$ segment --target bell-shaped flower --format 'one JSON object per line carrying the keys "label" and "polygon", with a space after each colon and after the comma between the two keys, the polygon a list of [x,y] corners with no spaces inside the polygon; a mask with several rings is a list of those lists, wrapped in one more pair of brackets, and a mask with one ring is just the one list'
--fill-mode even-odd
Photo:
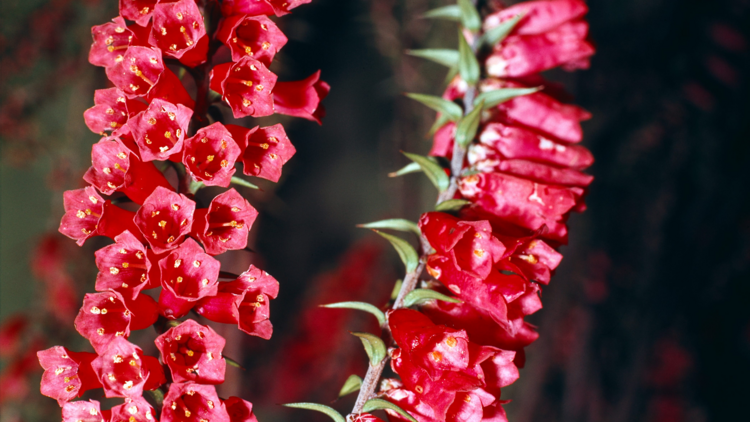
{"label": "bell-shaped flower", "polygon": [[131,44],[133,37],[133,32],[127,26],[123,18],[118,16],[110,22],[100,25],[93,26],[91,30],[93,41],[89,54],[89,62],[96,66],[107,67],[115,65],[118,61],[122,61],[124,54]]}
{"label": "bell-shaped flower", "polygon": [[141,26],[146,26],[154,12],[156,6],[159,2],[159,0],[119,0],[119,5],[120,15],[130,20],[134,21]]}
{"label": "bell-shaped flower", "polygon": [[581,18],[588,12],[588,8],[583,0],[537,0],[521,2],[510,6],[489,15],[484,19],[483,26],[484,30],[488,31],[511,19],[520,14],[522,18],[514,27],[511,34],[517,35],[541,34],[551,30],[566,22]]}
{"label": "bell-shaped flower", "polygon": [[226,362],[222,354],[226,341],[210,327],[201,325],[192,320],[187,320],[178,326],[170,328],[168,331],[156,338],[155,343],[161,354],[161,359],[170,369],[174,382],[180,382],[194,381],[201,384],[222,384],[225,378]]}
{"label": "bell-shaped flower", "polygon": [[240,148],[232,137],[232,135],[219,121],[206,127],[199,129],[194,136],[185,140],[182,162],[195,180],[202,182],[206,185],[227,187],[230,183],[232,177],[236,170],[234,165],[241,152]]}
{"label": "bell-shaped flower", "polygon": [[275,111],[279,113],[311,120],[321,124],[321,120],[325,114],[325,109],[320,103],[328,94],[330,90],[330,84],[320,80],[320,70],[301,81],[283,82],[277,82],[273,92],[274,104]]}
{"label": "bell-shaped flower", "polygon": [[288,138],[282,124],[267,127],[248,129],[233,125],[227,127],[233,135],[243,152],[241,156],[244,174],[263,178],[277,183],[282,173],[282,166],[297,152]]}
{"label": "bell-shaped flower", "polygon": [[263,63],[248,56],[246,56],[234,63],[228,63],[217,65],[212,69],[210,77],[210,88],[221,95],[223,101],[229,105],[235,118],[250,116],[257,117],[268,116],[274,113],[274,102],[272,93],[278,77],[269,70]]}
{"label": "bell-shaped flower", "polygon": [[222,13],[226,16],[237,14],[256,15],[271,15],[282,16],[291,12],[289,11],[303,4],[309,3],[313,0],[226,0],[222,2]]}
{"label": "bell-shaped flower", "polygon": [[139,46],[132,46],[126,50],[121,59],[116,58],[115,64],[106,68],[106,74],[108,78],[113,84],[124,92],[127,97],[132,98],[145,96],[158,81],[165,69],[161,51],[157,49]]}
{"label": "bell-shaped flower", "polygon": [[150,44],[162,50],[164,54],[179,59],[187,52],[195,48],[199,40],[206,35],[203,17],[194,0],[180,0],[175,2],[156,4],[153,16],[153,24],[149,40]]}
{"label": "bell-shaped flower", "polygon": [[[140,348],[121,337],[115,337],[91,364],[101,383],[106,397],[117,397],[140,398],[148,379],[152,377],[162,384],[165,380],[161,366],[156,358],[149,356],[145,356]],[[147,359],[151,361],[147,363]]]}
{"label": "bell-shaped flower", "polygon": [[181,104],[175,104],[159,99],[154,99],[144,111],[132,117],[128,124],[139,148],[142,161],[167,160],[171,155],[181,152],[183,148],[183,143],[193,111]]}
{"label": "bell-shaped flower", "polygon": [[229,250],[235,250],[244,249],[247,245],[248,233],[259,213],[234,189],[230,189],[218,195],[212,200],[208,208],[196,209],[191,235],[200,240],[208,254],[217,255]]}
{"label": "bell-shaped flower", "polygon": [[147,105],[145,103],[127,98],[123,91],[117,88],[109,88],[95,91],[94,102],[95,105],[84,112],[84,119],[87,126],[92,132],[105,136],[106,132],[116,131],[125,125],[130,117],[146,109]]}
{"label": "bell-shaped flower", "polygon": [[253,404],[238,397],[230,397],[223,401],[226,407],[231,422],[258,422],[257,419],[253,413]]}
{"label": "bell-shaped flower", "polygon": [[151,195],[144,201],[143,205],[137,212],[134,219],[136,225],[154,251],[158,254],[171,250],[177,247],[190,230],[193,220],[193,215],[195,208],[195,202],[182,195],[162,187],[157,187]]}
{"label": "bell-shaped flower", "polygon": [[214,386],[194,383],[195,382],[179,383],[176,382],[171,384],[168,392],[164,399],[160,422],[198,422],[202,421],[219,422],[231,422],[224,403],[218,397]]}
{"label": "bell-shaped flower", "polygon": [[100,408],[100,403],[95,400],[90,400],[88,401],[78,401],[65,403],[62,409],[62,422],[105,422],[105,418]]}
{"label": "bell-shaped flower", "polygon": [[485,421],[502,422],[506,422],[505,413],[496,397],[483,389],[479,388],[471,391],[459,393],[451,406],[448,410],[445,420],[447,422],[480,422]]}
{"label": "bell-shaped flower", "polygon": [[113,407],[112,406],[110,420],[112,422],[126,421],[131,422],[155,422],[155,418],[156,414],[154,408],[142,397],[136,397],[134,398],[126,398],[124,403]]}
{"label": "bell-shaped flower", "polygon": [[166,317],[172,319],[184,316],[194,305],[196,301],[208,296],[214,296],[217,292],[217,286],[221,263],[204,252],[200,245],[193,238],[189,238],[164,258],[159,261],[161,284],[163,288],[159,300],[160,312]]}
{"label": "bell-shaped flower", "polygon": [[91,367],[91,363],[98,355],[87,352],[72,352],[61,346],[55,346],[49,349],[37,352],[39,363],[45,371],[41,381],[41,394],[56,399],[61,406],[76,397],[80,397],[85,391],[103,386]]}
{"label": "bell-shaped flower", "polygon": [[152,265],[147,256],[147,249],[132,233],[126,231],[115,238],[115,243],[107,246],[95,252],[97,267],[100,271],[97,275],[95,289],[99,291],[114,290],[119,292],[124,298],[135,299],[143,289],[155,287],[149,277]]}
{"label": "bell-shaped flower", "polygon": [[99,235],[113,238],[128,229],[134,233],[138,233],[134,223],[135,213],[120,208],[103,199],[92,186],[86,188],[66,191],[63,196],[65,213],[61,220],[59,231],[70,238],[76,240],[80,247],[90,237]]}
{"label": "bell-shaped flower", "polygon": [[287,38],[274,22],[265,16],[259,15],[254,16],[241,14],[227,17],[222,22],[216,37],[230,48],[233,62],[239,61],[242,57],[249,56],[269,67],[275,55],[287,42]]}

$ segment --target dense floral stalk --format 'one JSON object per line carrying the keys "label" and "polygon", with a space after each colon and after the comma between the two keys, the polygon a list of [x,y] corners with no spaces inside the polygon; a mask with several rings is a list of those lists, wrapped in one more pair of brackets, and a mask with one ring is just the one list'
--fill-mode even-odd
{"label": "dense floral stalk", "polygon": [[[247,247],[248,233],[258,213],[235,189],[229,189],[204,205],[194,195],[203,186],[228,187],[231,182],[250,187],[254,185],[233,175],[240,161],[244,174],[278,181],[283,165],[295,152],[281,124],[251,129],[223,124],[208,107],[223,107],[236,118],[268,116],[278,112],[319,122],[324,113],[320,102],[330,89],[317,72],[303,81],[279,83],[276,89],[276,75],[266,69],[287,39],[269,16],[282,16],[303,2],[284,3],[273,0],[238,0],[234,1],[198,0],[163,1],[120,0],[120,15],[111,22],[93,27],[89,62],[102,67],[115,87],[95,92],[94,106],[83,114],[88,128],[104,137],[92,147],[92,166],[83,178],[92,186],[67,192],[60,231],[82,245],[90,236],[110,236],[115,242],[95,252],[97,266],[96,293],[86,294],[74,326],[89,341],[96,353],[69,351],[60,345],[37,353],[44,370],[41,393],[59,400],[65,422],[88,420],[255,422],[250,403],[238,398],[219,399],[214,386],[224,382],[227,360],[223,355],[225,340],[211,328],[186,317],[191,311],[215,322],[235,324],[246,333],[268,339],[273,331],[269,318],[269,301],[278,295],[278,281],[253,265],[232,281],[220,281],[220,263],[214,256],[230,250],[241,250]],[[127,340],[132,331],[155,327],[160,358],[145,355],[141,348]],[[87,390],[102,388],[106,397],[122,397],[125,402],[106,411],[95,401],[71,401]],[[178,180],[174,187],[158,168],[174,169]],[[143,392],[154,392],[146,401]]]}

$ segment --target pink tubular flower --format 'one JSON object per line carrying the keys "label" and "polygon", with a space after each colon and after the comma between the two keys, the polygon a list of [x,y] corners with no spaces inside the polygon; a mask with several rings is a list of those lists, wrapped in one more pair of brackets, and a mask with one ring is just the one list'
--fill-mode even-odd
{"label": "pink tubular flower", "polygon": [[222,351],[225,345],[225,339],[219,335],[210,327],[201,325],[192,320],[187,320],[178,326],[173,327],[156,339],[155,343],[160,352],[162,361],[166,363],[172,373],[172,377],[175,382],[182,382],[193,381],[203,384],[220,384],[224,382],[226,366],[226,361],[222,355]]}
{"label": "pink tubular flower", "polygon": [[153,24],[149,39],[150,44],[162,50],[165,54],[179,59],[187,52],[195,48],[199,40],[206,35],[203,17],[194,0],[182,0],[172,3],[160,3],[156,5],[153,15]]}
{"label": "pink tubular flower", "polygon": [[56,399],[61,406],[77,396],[81,396],[85,391],[102,386],[91,365],[92,361],[98,356],[94,353],[82,352],[72,352],[61,346],[55,346],[49,349],[37,352],[39,363],[45,371],[41,381],[41,394]]}
{"label": "pink tubular flower", "polygon": [[484,19],[483,25],[485,32],[520,14],[524,16],[515,26],[511,34],[516,35],[542,34],[551,30],[566,22],[581,18],[589,11],[583,0],[538,0],[518,3],[489,15]]}
{"label": "pink tubular flower", "polygon": [[121,337],[115,337],[98,357],[90,363],[96,373],[104,389],[105,397],[122,397],[137,398],[142,395],[146,380],[149,376],[149,368],[145,365],[143,352],[140,348]]}
{"label": "pink tubular flower", "polygon": [[175,249],[167,256],[159,261],[161,276],[161,284],[163,288],[159,300],[159,305],[162,315],[172,319],[184,316],[193,306],[196,301],[207,296],[214,296],[217,292],[218,277],[221,265],[219,261],[206,254],[195,240],[188,238],[179,247]]}
{"label": "pink tubular flower", "polygon": [[115,65],[117,62],[123,59],[123,55],[130,45],[133,39],[133,32],[127,26],[123,18],[119,16],[108,23],[92,27],[91,31],[93,40],[89,54],[89,62],[96,66],[107,67]]}
{"label": "pink tubular flower", "polygon": [[304,4],[310,3],[313,0],[226,0],[222,2],[222,13],[226,16],[236,14],[259,15],[269,15],[274,14],[277,16],[282,16],[290,13],[290,10]]}
{"label": "pink tubular flower", "polygon": [[157,254],[174,249],[178,246],[184,237],[190,230],[195,209],[195,202],[182,195],[158,186],[151,195],[144,201],[143,205],[136,214],[134,220],[138,228],[149,244]]}
{"label": "pink tubular flower", "polygon": [[125,51],[121,60],[118,58],[115,64],[106,68],[106,73],[108,78],[113,84],[124,92],[126,96],[130,98],[141,97],[147,94],[158,81],[165,70],[161,52],[157,49],[138,46],[132,46]]}
{"label": "pink tubular flower", "polygon": [[183,163],[194,178],[208,186],[221,186],[226,187],[230,184],[231,178],[236,170],[234,165],[241,152],[239,147],[223,124],[216,122],[209,126],[199,129],[193,137],[186,139],[184,144]]}
{"label": "pink tubular flower", "polygon": [[244,174],[263,178],[277,183],[281,175],[283,165],[295,154],[296,150],[288,138],[282,124],[277,124],[269,127],[249,129],[240,128],[236,126],[228,127],[243,151],[241,159],[243,164],[243,170]]}
{"label": "pink tubular flower", "polygon": [[147,251],[143,244],[128,230],[115,237],[115,243],[98,250],[95,254],[96,258],[96,264],[99,270],[96,280],[96,291],[117,290],[124,298],[135,299],[143,289],[153,287],[149,285],[149,275],[152,265],[147,257]]}
{"label": "pink tubular flower", "polygon": [[230,397],[223,401],[226,407],[231,422],[258,422],[257,419],[253,413],[253,404],[238,397]]}
{"label": "pink tubular flower", "polygon": [[117,191],[121,191],[134,202],[140,204],[159,186],[172,190],[171,186],[161,172],[151,163],[141,162],[136,155],[129,150],[118,138],[108,137],[101,140],[92,146],[92,165],[84,176],[84,180],[96,187],[103,194],[110,195]]}
{"label": "pink tubular flower", "polygon": [[235,280],[231,282],[220,283],[218,295],[201,299],[195,306],[196,312],[212,321],[229,324],[237,324],[239,329],[249,334],[266,339],[270,339],[273,329],[269,316],[270,310],[269,301],[278,295],[279,285],[275,279],[267,273],[251,265],[249,269],[243,273]]}
{"label": "pink tubular flower", "polygon": [[145,161],[160,160],[167,160],[171,155],[181,152],[183,147],[183,142],[193,111],[181,104],[175,104],[159,99],[153,99],[145,111],[135,115],[127,125],[132,131],[141,154],[141,158]]}
{"label": "pink tubular flower", "polygon": [[95,400],[90,400],[88,401],[80,401],[65,403],[62,409],[62,422],[104,422],[105,419],[100,408],[100,403]]}
{"label": "pink tubular flower", "polygon": [[384,422],[383,420],[369,413],[362,413],[354,416],[353,422]]}
{"label": "pink tubular flower", "polygon": [[211,71],[210,82],[210,88],[222,95],[222,100],[229,105],[235,118],[250,116],[257,117],[268,116],[274,113],[274,102],[272,93],[278,77],[266,68],[264,64],[246,55],[234,63],[228,63],[215,66]]}
{"label": "pink tubular flower", "polygon": [[234,189],[230,189],[225,192],[216,196],[211,202],[208,208],[196,209],[191,235],[200,240],[208,254],[217,255],[231,249],[236,250],[247,247],[248,232],[259,213]]}
{"label": "pink tubular flower", "polygon": [[86,124],[90,130],[103,136],[108,131],[116,131],[125,125],[130,117],[141,111],[146,109],[147,105],[139,101],[128,99],[123,91],[117,88],[109,88],[95,91],[94,101],[95,105],[84,112],[84,119]]}
{"label": "pink tubular flower", "polygon": [[239,61],[242,57],[249,56],[269,67],[275,55],[287,42],[287,38],[274,22],[265,16],[233,15],[223,20],[216,37],[231,49],[232,61]]}
{"label": "pink tubular flower", "polygon": [[155,7],[159,2],[159,0],[120,0],[119,5],[120,15],[128,19],[135,21],[138,25],[143,26],[147,25],[155,9]]}
{"label": "pink tubular flower", "polygon": [[277,82],[273,92],[274,106],[277,113],[303,118],[314,121],[321,125],[321,120],[325,114],[325,109],[319,104],[328,94],[330,90],[330,86],[325,82],[320,80],[320,70],[319,70],[303,80],[290,82]]}
{"label": "pink tubular flower", "polygon": [[185,383],[172,383],[164,400],[164,405],[161,416],[161,422],[199,422],[203,420],[214,422],[231,422],[225,406],[218,397],[214,386],[197,384],[192,382]]}
{"label": "pink tubular flower", "polygon": [[96,191],[93,187],[89,186],[83,189],[71,190],[64,192],[64,207],[66,212],[60,221],[59,232],[77,241],[78,245],[82,245],[89,237],[100,235],[113,238],[126,230],[136,233],[138,232],[133,222],[135,213],[123,209],[113,205],[109,201],[105,201]]}
{"label": "pink tubular flower", "polygon": [[112,422],[126,421],[133,422],[155,422],[155,411],[151,405],[142,397],[137,397],[135,398],[126,398],[124,403],[113,407],[112,406],[110,420]]}

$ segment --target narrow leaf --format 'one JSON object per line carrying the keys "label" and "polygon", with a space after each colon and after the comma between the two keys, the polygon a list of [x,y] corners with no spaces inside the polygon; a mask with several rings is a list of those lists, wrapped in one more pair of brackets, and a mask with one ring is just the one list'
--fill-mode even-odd
{"label": "narrow leaf", "polygon": [[328,406],[323,405],[314,403],[293,403],[283,404],[284,407],[298,408],[318,411],[327,415],[335,422],[346,422],[344,417],[338,412],[332,408]]}
{"label": "narrow leaf", "polygon": [[417,267],[419,258],[414,248],[406,241],[400,238],[377,230],[372,230],[389,241],[393,245],[406,267],[406,272],[413,272]]}
{"label": "narrow leaf", "polygon": [[426,157],[415,154],[407,153],[402,153],[416,163],[422,168],[422,170],[427,176],[436,188],[441,192],[448,188],[450,180],[441,166],[430,160]]}
{"label": "narrow leaf", "polygon": [[459,72],[463,80],[469,85],[475,85],[479,79],[480,71],[479,65],[474,53],[463,35],[459,30]]}
{"label": "narrow leaf", "polygon": [[404,299],[404,307],[410,307],[416,304],[418,304],[432,300],[439,300],[454,303],[461,303],[462,301],[456,298],[450,297],[436,291],[428,289],[416,289],[408,293]]}
{"label": "narrow leaf", "polygon": [[380,364],[386,355],[386,347],[383,341],[379,337],[369,333],[359,332],[351,332],[352,335],[360,338],[367,354],[370,359],[370,363],[374,366]]}
{"label": "narrow leaf", "polygon": [[486,109],[493,107],[517,97],[534,93],[542,89],[542,87],[535,87],[531,88],[507,88],[483,92],[476,97],[474,103],[475,107],[478,107],[480,103],[484,102],[483,108]]}
{"label": "narrow leaf", "polygon": [[225,355],[222,355],[228,365],[242,369],[244,372],[245,368],[243,366],[236,361],[230,358]]}
{"label": "narrow leaf", "polygon": [[498,43],[503,41],[509,34],[523,16],[523,14],[518,14],[512,18],[489,30],[484,33],[482,42],[489,46],[493,46]]}
{"label": "narrow leaf", "polygon": [[329,308],[335,308],[354,309],[369,312],[377,318],[379,325],[383,325],[385,322],[385,315],[380,309],[373,305],[368,303],[362,302],[346,301],[348,302],[341,302],[323,305],[319,305],[322,307]]}
{"label": "narrow leaf", "polygon": [[477,132],[481,118],[481,113],[483,109],[483,104],[481,101],[478,106],[477,106],[463,118],[458,123],[456,130],[455,140],[462,148],[466,148],[473,140]]}
{"label": "narrow leaf", "polygon": [[457,5],[448,5],[431,10],[427,12],[423,15],[424,18],[433,19],[440,19],[457,21],[461,20],[461,8]]}
{"label": "narrow leaf", "polygon": [[422,170],[418,163],[413,162],[408,164],[399,170],[388,174],[389,177],[398,177],[406,174],[423,171]]}
{"label": "narrow leaf", "polygon": [[394,285],[391,295],[391,299],[394,300],[398,297],[398,293],[399,294],[403,283],[403,279],[398,279]]}
{"label": "narrow leaf", "polygon": [[435,210],[442,212],[456,212],[471,202],[464,199],[451,199],[442,202],[436,205]]}
{"label": "narrow leaf", "polygon": [[462,116],[463,112],[460,106],[450,101],[440,97],[423,94],[413,93],[407,93],[406,96],[421,103],[438,112],[446,115],[453,121],[458,120]]}
{"label": "narrow leaf", "polygon": [[469,0],[459,0],[457,2],[461,12],[461,21],[463,26],[471,31],[476,32],[480,28],[481,24],[481,19],[479,14],[473,3]]}
{"label": "narrow leaf", "polygon": [[421,49],[417,50],[407,50],[406,53],[412,56],[423,58],[450,68],[451,67],[457,66],[459,59],[459,54],[457,50],[447,49]]}
{"label": "narrow leaf", "polygon": [[339,392],[338,397],[342,397],[352,393],[359,390],[361,387],[362,382],[362,378],[352,373],[347,379]]}
{"label": "narrow leaf", "polygon": [[249,182],[239,177],[232,177],[231,179],[231,183],[241,186],[247,187],[253,189],[260,190],[260,188],[256,185]]}
{"label": "narrow leaf", "polygon": [[364,405],[362,411],[365,412],[370,412],[375,410],[384,409],[382,410],[388,409],[394,411],[398,413],[412,422],[418,422],[417,420],[401,408],[394,404],[382,399],[374,398],[367,401]]}
{"label": "narrow leaf", "polygon": [[357,227],[363,228],[378,229],[390,229],[405,232],[413,232],[418,236],[422,235],[418,225],[410,220],[402,219],[387,219],[375,222],[364,224],[357,225]]}

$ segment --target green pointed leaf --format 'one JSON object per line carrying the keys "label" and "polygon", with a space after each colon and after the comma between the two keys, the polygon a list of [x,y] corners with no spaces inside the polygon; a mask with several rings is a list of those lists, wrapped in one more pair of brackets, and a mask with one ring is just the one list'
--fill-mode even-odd
{"label": "green pointed leaf", "polygon": [[403,279],[398,279],[394,285],[391,295],[391,299],[394,300],[398,297],[398,293],[399,294],[403,283]]}
{"label": "green pointed leaf", "polygon": [[448,188],[450,180],[441,166],[430,160],[426,157],[414,154],[404,152],[403,154],[416,163],[422,168],[422,170],[427,176],[436,188],[441,192]]}
{"label": "green pointed leaf", "polygon": [[458,65],[459,58],[459,54],[457,50],[447,49],[420,49],[418,50],[407,50],[406,53],[412,56],[423,58],[450,68]]}
{"label": "green pointed leaf", "polygon": [[480,73],[479,65],[474,52],[472,50],[461,31],[459,31],[459,64],[458,69],[462,79],[469,85],[475,85],[479,79]]}
{"label": "green pointed leaf", "polygon": [[494,90],[481,93],[475,98],[474,103],[475,107],[479,107],[480,103],[484,102],[483,108],[486,109],[493,107],[517,97],[534,93],[542,89],[542,87],[533,87],[531,88],[507,88]]}
{"label": "green pointed leaf", "polygon": [[413,93],[407,93],[406,96],[421,103],[438,112],[446,115],[453,121],[460,119],[463,113],[463,111],[460,106],[450,101],[440,97],[423,94]]}
{"label": "green pointed leaf", "polygon": [[389,241],[393,245],[406,267],[406,272],[413,272],[417,267],[419,259],[415,249],[406,241],[400,238],[377,230],[372,230]]}
{"label": "green pointed leaf", "polygon": [[433,19],[440,19],[457,21],[461,21],[461,8],[457,5],[448,5],[431,10],[427,12],[423,15],[424,18]]}
{"label": "green pointed leaf", "polygon": [[222,355],[228,365],[242,369],[244,372],[245,368],[243,366],[236,361],[230,358],[225,355]]}
{"label": "green pointed leaf", "polygon": [[397,405],[382,399],[375,398],[367,401],[364,405],[362,411],[365,412],[370,412],[375,410],[384,409],[382,410],[388,409],[394,411],[398,413],[412,422],[418,422],[417,420]]}
{"label": "green pointed leaf", "polygon": [[448,302],[453,303],[461,303],[462,301],[456,298],[450,297],[436,291],[428,289],[416,289],[408,293],[404,299],[404,306],[409,307],[432,300],[439,300]]}
{"label": "green pointed leaf", "polygon": [[458,211],[465,206],[471,202],[464,199],[451,199],[442,202],[436,205],[435,211],[445,212],[449,213]]}
{"label": "green pointed leaf", "polygon": [[352,373],[347,379],[339,392],[338,397],[342,397],[352,393],[359,390],[361,387],[362,382],[362,378]]}
{"label": "green pointed leaf", "polygon": [[422,170],[418,163],[412,162],[397,171],[389,173],[388,174],[389,177],[398,177],[406,174],[423,171]]}
{"label": "green pointed leaf", "polygon": [[481,118],[481,113],[483,109],[483,104],[481,101],[477,107],[476,107],[458,122],[456,130],[455,140],[462,148],[466,148],[473,140],[477,132]]}
{"label": "green pointed leaf", "polygon": [[352,335],[360,338],[367,354],[370,359],[370,363],[374,366],[380,364],[386,355],[386,347],[381,338],[370,333],[358,332],[351,332]]}
{"label": "green pointed leaf", "polygon": [[523,14],[518,14],[512,18],[489,30],[484,33],[483,38],[483,43],[489,46],[493,46],[498,43],[503,41],[513,29],[521,18],[523,17]]}
{"label": "green pointed leaf", "polygon": [[239,177],[232,177],[231,179],[231,183],[234,184],[241,186],[247,187],[253,189],[259,190],[260,188],[256,185],[249,182]]}
{"label": "green pointed leaf", "polygon": [[155,388],[157,389],[144,391],[146,392],[150,394],[150,395],[153,399],[158,405],[162,405],[164,401],[164,392],[159,388]]}
{"label": "green pointed leaf", "polygon": [[460,9],[461,15],[461,21],[463,26],[468,29],[474,32],[480,29],[481,23],[481,19],[479,14],[473,3],[469,0],[458,0],[458,5]]}
{"label": "green pointed leaf", "polygon": [[357,227],[363,228],[380,229],[390,229],[405,232],[413,232],[418,236],[422,235],[418,225],[410,220],[402,219],[387,219],[375,222],[364,224],[357,225]]}
{"label": "green pointed leaf", "polygon": [[373,305],[368,303],[362,302],[346,301],[348,302],[343,302],[321,305],[321,307],[329,308],[333,308],[354,309],[369,312],[377,318],[379,325],[383,325],[385,322],[385,315],[380,309]]}
{"label": "green pointed leaf", "polygon": [[283,406],[287,407],[304,409],[313,410],[323,413],[327,415],[335,422],[346,422],[344,417],[338,412],[332,408],[328,406],[323,405],[314,403],[293,403],[283,404]]}

